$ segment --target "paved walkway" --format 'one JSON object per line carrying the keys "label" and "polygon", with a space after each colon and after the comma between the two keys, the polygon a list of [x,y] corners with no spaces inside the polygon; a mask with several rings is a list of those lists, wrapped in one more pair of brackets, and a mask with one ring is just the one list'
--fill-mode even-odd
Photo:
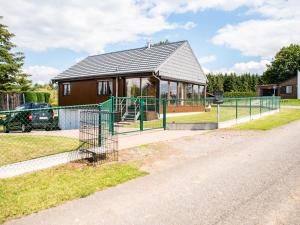
{"label": "paved walkway", "polygon": [[145,177],[139,178],[95,194],[89,197],[75,200],[55,208],[49,209],[8,223],[6,224],[72,225],[76,224],[91,225],[134,224],[193,225],[219,224],[226,225],[283,224],[300,225],[300,144],[299,133],[300,120],[284,127],[265,132],[218,131],[196,136],[192,138],[181,138],[168,143],[170,147],[181,151],[182,155],[174,160],[169,159],[160,163],[172,164],[171,166]]}

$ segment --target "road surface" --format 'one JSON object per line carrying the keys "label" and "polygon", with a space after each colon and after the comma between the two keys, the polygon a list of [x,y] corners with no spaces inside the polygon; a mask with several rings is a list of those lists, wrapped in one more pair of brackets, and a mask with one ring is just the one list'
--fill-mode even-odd
{"label": "road surface", "polygon": [[300,120],[286,126],[265,132],[218,131],[168,142],[169,147],[183,152],[178,155],[156,164],[161,168],[147,176],[134,180],[95,194],[86,198],[75,200],[54,208],[16,220],[8,222],[8,224],[27,224],[72,225],[76,224],[97,225],[103,224],[108,225],[114,224],[185,225],[225,224],[232,225],[277,224],[300,225]]}

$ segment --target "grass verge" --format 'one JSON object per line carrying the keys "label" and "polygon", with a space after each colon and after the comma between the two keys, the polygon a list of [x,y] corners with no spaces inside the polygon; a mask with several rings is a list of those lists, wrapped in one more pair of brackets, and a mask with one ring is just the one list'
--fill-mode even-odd
{"label": "grass verge", "polygon": [[281,99],[281,105],[286,106],[300,106],[300,99]]}
{"label": "grass verge", "polygon": [[140,170],[129,164],[122,164],[118,163],[99,167],[94,167],[86,166],[77,168],[69,164],[12,178],[0,180],[0,224],[10,219],[19,217],[33,213],[41,210],[59,205],[69,200],[85,197],[95,192],[106,188],[111,187],[135,178],[146,175],[148,173],[140,171]]}
{"label": "grass verge", "polygon": [[273,115],[268,116],[255,120],[237,125],[233,128],[239,129],[246,130],[269,130],[289,123],[300,119],[300,110],[294,110],[282,109],[280,112]]}
{"label": "grass verge", "polygon": [[0,166],[3,165],[16,162],[27,160],[39,157],[67,151],[76,150],[79,146],[79,141],[78,139],[62,137],[48,136],[40,136],[17,134],[6,134],[4,135],[0,135],[0,141],[1,145],[0,152]]}

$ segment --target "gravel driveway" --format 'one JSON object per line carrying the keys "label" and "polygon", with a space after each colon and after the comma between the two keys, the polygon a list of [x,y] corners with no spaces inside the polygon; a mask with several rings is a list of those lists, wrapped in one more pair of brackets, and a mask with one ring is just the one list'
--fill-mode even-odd
{"label": "gravel driveway", "polygon": [[8,224],[89,224],[106,224],[150,224],[177,225],[188,224],[226,224],[230,225],[265,224],[300,224],[300,120],[286,126],[266,132],[231,131],[225,130],[209,132],[205,134],[182,138],[146,147],[144,151],[150,154],[156,151],[158,156],[167,150],[168,154],[156,160],[151,160],[144,165],[144,169],[149,170],[152,174],[95,194],[86,198],[75,200],[58,207],[46,210],[36,214],[17,220],[9,222]]}

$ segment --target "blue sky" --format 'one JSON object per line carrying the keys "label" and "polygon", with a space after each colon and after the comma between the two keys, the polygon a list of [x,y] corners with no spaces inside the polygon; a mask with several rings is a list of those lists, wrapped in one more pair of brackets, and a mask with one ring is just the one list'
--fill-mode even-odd
{"label": "blue sky", "polygon": [[300,2],[295,0],[256,0],[252,1],[240,0],[229,1],[221,0],[212,0],[208,1],[198,0],[117,0],[102,2],[90,0],[82,1],[69,0],[61,1],[40,1],[36,0],[26,1],[19,0],[11,1],[0,0],[0,15],[4,16],[3,21],[16,36],[13,41],[18,45],[18,49],[24,52],[26,57],[24,70],[32,75],[34,82],[44,83],[60,72],[89,55],[144,46],[148,40],[155,42],[167,39],[171,41],[185,40],[189,41],[204,70],[210,72],[262,73],[276,52],[283,46],[300,42],[300,31],[293,29],[300,25]]}

